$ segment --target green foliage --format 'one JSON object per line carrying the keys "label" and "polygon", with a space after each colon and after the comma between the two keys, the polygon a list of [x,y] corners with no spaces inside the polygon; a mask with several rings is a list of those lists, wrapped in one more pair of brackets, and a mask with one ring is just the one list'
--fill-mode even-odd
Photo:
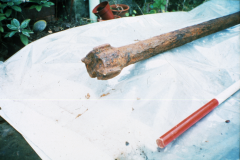
{"label": "green foliage", "polygon": [[[151,9],[154,9],[161,12],[165,11],[165,7],[167,2],[165,1],[167,0],[154,0],[154,3],[151,5],[150,6]],[[151,14],[151,11],[150,12]]]}
{"label": "green foliage", "polygon": [[17,33],[17,32],[21,35],[19,35],[21,40],[23,44],[27,45],[28,43],[28,38],[26,37],[30,37],[30,34],[34,33],[30,30],[26,29],[30,21],[30,19],[28,19],[24,20],[20,25],[20,23],[17,19],[13,19],[11,22],[11,24],[7,24],[7,27],[11,30],[13,31],[7,33],[5,36],[6,37],[11,37]]}
{"label": "green foliage", "polygon": [[27,19],[22,22],[20,27],[23,29],[27,27],[30,21],[30,19]]}
{"label": "green foliage", "polygon": [[7,27],[12,30],[19,30],[17,29],[19,28],[14,25],[8,24]]}
{"label": "green foliage", "polygon": [[[141,8],[144,6],[145,0],[133,0],[134,2],[138,4]],[[146,2],[147,2],[147,1],[146,0]]]}
{"label": "green foliage", "polygon": [[156,10],[152,10],[148,13],[153,14],[157,13]]}
{"label": "green foliage", "polygon": [[[16,18],[15,20],[14,15],[17,15],[12,13],[16,12],[22,12],[22,11],[21,7],[23,6],[21,0],[20,2],[16,2],[13,0],[13,2],[1,2],[0,5],[0,32],[4,33],[4,29],[8,27],[11,31],[5,34],[5,37],[11,37],[15,35],[19,35],[21,40],[23,44],[27,45],[28,43],[28,38],[26,38],[31,36],[29,35],[33,33],[33,32],[27,28],[30,21],[30,19],[28,19],[24,20],[20,25],[20,23]],[[30,8],[31,9],[36,8],[37,11],[41,11],[42,7],[49,7],[55,4],[46,0],[42,0],[41,2],[37,3],[30,3],[33,4]],[[7,21],[11,20],[11,24],[7,24],[10,23]],[[1,40],[1,36],[0,38]]]}
{"label": "green foliage", "polygon": [[5,13],[6,17],[9,17],[11,14],[12,13],[12,9],[7,9]]}
{"label": "green foliage", "polygon": [[142,8],[144,14],[152,14],[160,12],[165,12],[172,11],[170,12],[179,11],[189,11],[201,4],[209,0],[167,0],[154,0],[154,2],[150,1],[151,0],[146,0]]}
{"label": "green foliage", "polygon": [[23,34],[28,37],[30,37],[29,33],[34,33],[30,30],[26,29],[22,29],[22,34]]}
{"label": "green foliage", "polygon": [[[4,32],[4,28],[2,22],[2,21],[6,20],[10,20],[11,19],[10,17],[13,11],[13,10],[19,12],[21,12],[22,11],[20,7],[18,5],[22,4],[20,3],[22,2],[8,2],[6,3],[0,3],[0,32]],[[8,37],[12,37],[15,33],[19,32],[15,30],[19,29],[15,26],[20,22],[14,20],[10,25],[9,23],[9,27],[13,30],[15,31],[12,31],[6,34],[5,36],[5,38],[7,34]],[[5,14],[4,12],[5,10]]]}
{"label": "green foliage", "polygon": [[52,2],[42,1],[37,5],[33,5],[28,9],[32,9],[36,8],[37,11],[41,11],[42,7],[49,7],[55,4]]}
{"label": "green foliage", "polygon": [[[133,10],[133,12],[132,16],[136,16],[134,15],[137,14],[136,10]],[[125,16],[127,17],[131,14],[128,13],[126,13]]]}
{"label": "green foliage", "polygon": [[0,14],[0,21],[1,21],[5,19],[6,19],[5,14]]}
{"label": "green foliage", "polygon": [[28,9],[32,9],[36,8],[37,11],[41,11],[42,6],[40,5],[33,5]]}
{"label": "green foliage", "polygon": [[133,10],[133,12],[132,16],[135,16],[137,14],[136,10]]}
{"label": "green foliage", "polygon": [[207,0],[169,0],[168,9],[170,11],[189,11],[196,7],[204,2],[209,1]]}
{"label": "green foliage", "polygon": [[28,44],[28,40],[27,36],[26,36],[22,34],[20,34],[20,38],[23,44],[26,45]]}
{"label": "green foliage", "polygon": [[5,16],[8,17],[12,14],[12,10],[14,10],[18,12],[21,12],[22,11],[20,7],[18,5],[22,3],[20,2],[8,2],[6,3],[1,4],[0,2],[0,12],[3,13],[4,9],[7,8],[8,8],[5,13]]}
{"label": "green foliage", "polygon": [[4,30],[2,26],[0,26],[0,32],[4,32]]}
{"label": "green foliage", "polygon": [[21,12],[23,10],[18,6],[11,6],[11,8],[18,12]]}
{"label": "green foliage", "polygon": [[17,34],[17,31],[13,31],[9,33],[9,37],[12,37],[16,32]]}
{"label": "green foliage", "polygon": [[13,19],[11,22],[11,25],[18,27],[20,27],[20,23],[17,19]]}

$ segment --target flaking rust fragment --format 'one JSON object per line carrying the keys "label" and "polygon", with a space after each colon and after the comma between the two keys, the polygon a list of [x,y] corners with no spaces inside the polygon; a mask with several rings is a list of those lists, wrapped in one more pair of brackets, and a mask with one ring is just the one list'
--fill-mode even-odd
{"label": "flaking rust fragment", "polygon": [[85,64],[90,77],[94,78],[96,77],[100,80],[105,80],[110,79],[118,75],[124,67],[142,60],[147,59],[158,54],[163,52],[180,46],[205,36],[212,34],[240,23],[240,12],[238,12],[233,14],[222,17],[191,26],[171,32],[167,33],[145,40],[132,44],[117,48],[113,47],[109,44],[106,44],[96,47],[90,52],[82,60]]}

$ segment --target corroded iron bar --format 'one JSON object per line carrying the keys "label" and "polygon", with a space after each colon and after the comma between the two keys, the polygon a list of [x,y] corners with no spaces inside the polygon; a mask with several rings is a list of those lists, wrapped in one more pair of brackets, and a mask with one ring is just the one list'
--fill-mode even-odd
{"label": "corroded iron bar", "polygon": [[82,60],[85,64],[90,77],[94,78],[96,77],[100,80],[105,80],[110,79],[118,75],[124,67],[142,60],[146,59],[163,52],[180,46],[202,37],[206,36],[230,27],[236,25],[240,23],[240,12],[238,12],[233,14],[222,17],[204,22],[196,25],[191,26],[171,32],[167,33],[145,40],[132,44],[117,48],[111,47],[110,44],[106,44],[96,47],[84,58]]}

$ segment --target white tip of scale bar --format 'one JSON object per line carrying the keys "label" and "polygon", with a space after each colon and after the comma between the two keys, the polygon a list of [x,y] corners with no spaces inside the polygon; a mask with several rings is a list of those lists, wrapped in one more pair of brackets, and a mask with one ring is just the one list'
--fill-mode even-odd
{"label": "white tip of scale bar", "polygon": [[232,95],[240,89],[240,80],[239,80],[236,82],[221,93],[214,98],[217,99],[219,103],[219,105]]}

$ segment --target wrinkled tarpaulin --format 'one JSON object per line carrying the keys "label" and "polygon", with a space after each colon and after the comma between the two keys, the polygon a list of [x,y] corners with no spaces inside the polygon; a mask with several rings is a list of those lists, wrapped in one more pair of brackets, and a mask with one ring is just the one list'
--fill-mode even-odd
{"label": "wrinkled tarpaulin", "polygon": [[[81,59],[94,47],[108,42],[113,46],[117,47],[129,44],[178,29],[239,11],[239,1],[231,1],[213,0],[203,4],[189,12],[177,12],[124,18],[82,26],[45,37],[28,45],[5,62],[0,64],[0,115],[12,124],[26,139],[43,159],[163,159],[222,159],[239,159],[239,123],[240,114],[239,101],[240,91],[234,95],[164,149],[158,150],[155,140],[164,133],[240,78],[239,32],[240,26],[238,25],[195,41],[125,68],[119,76],[107,81],[101,81],[90,78]],[[231,123],[224,123],[228,119]],[[130,142],[127,147],[125,142]]]}

